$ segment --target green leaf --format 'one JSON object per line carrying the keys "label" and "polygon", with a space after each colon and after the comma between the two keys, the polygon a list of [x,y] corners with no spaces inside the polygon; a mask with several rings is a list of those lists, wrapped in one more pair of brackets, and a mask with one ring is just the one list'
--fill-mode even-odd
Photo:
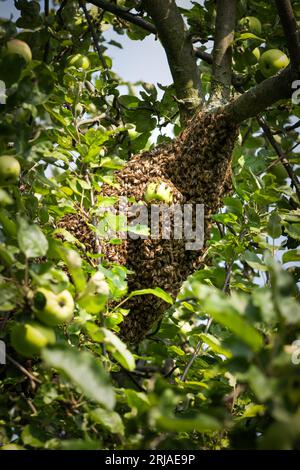
{"label": "green leaf", "polygon": [[81,351],[67,347],[55,347],[51,349],[46,349],[42,351],[42,356],[47,365],[65,374],[71,381],[71,382],[83,392],[87,398],[100,404],[109,409],[113,409],[115,404],[115,393],[108,377],[100,361],[93,356],[90,352],[85,351]]}
{"label": "green leaf", "polygon": [[300,240],[300,223],[293,223],[285,225],[285,229],[288,234],[293,238],[297,240]]}
{"label": "green leaf", "polygon": [[298,249],[293,249],[295,250],[290,250],[285,252],[282,257],[282,259],[283,263],[296,262],[300,261],[300,250]]}
{"label": "green leaf", "polygon": [[216,354],[220,354],[226,356],[224,357],[228,358],[232,357],[232,353],[224,348],[223,348],[219,339],[212,335],[208,333],[202,333],[198,336],[200,336],[204,343],[208,345]]}
{"label": "green leaf", "polygon": [[105,328],[100,328],[92,322],[88,322],[86,325],[86,328],[89,335],[93,340],[99,342],[103,342],[106,344],[107,350],[111,352],[114,358],[127,370],[132,371],[135,369],[135,361],[133,356],[124,343],[111,331]]}
{"label": "green leaf", "polygon": [[201,432],[199,433],[217,431],[222,427],[220,422],[215,418],[206,414],[201,413],[192,418],[178,418],[171,416],[167,416],[162,414],[157,410],[153,410],[150,414],[150,420],[159,430],[178,433],[181,432]]}
{"label": "green leaf", "polygon": [[255,253],[251,252],[248,250],[246,250],[243,255],[244,262],[245,260],[249,266],[256,270],[261,271],[267,271],[267,267],[265,266],[263,262]]}
{"label": "green leaf", "polygon": [[268,221],[267,230],[268,235],[274,239],[278,238],[282,235],[281,224],[281,219],[277,212],[273,211],[270,216]]}
{"label": "green leaf", "polygon": [[173,304],[173,300],[171,296],[166,292],[162,289],[157,287],[155,288],[151,288],[133,291],[132,291],[128,297],[128,299],[129,299],[135,296],[146,295],[153,295],[161,299],[170,304]]}
{"label": "green leaf", "polygon": [[198,299],[202,301],[202,310],[220,324],[226,327],[255,351],[259,351],[263,344],[263,338],[256,328],[247,322],[240,314],[232,304],[229,298],[222,292],[210,287],[195,283],[193,287],[193,292]]}
{"label": "green leaf", "polygon": [[48,250],[48,242],[45,236],[42,231],[36,224],[31,224],[25,219],[19,216],[18,221],[18,235],[17,233],[18,243],[20,248],[26,256],[28,258],[42,257],[45,256]]}

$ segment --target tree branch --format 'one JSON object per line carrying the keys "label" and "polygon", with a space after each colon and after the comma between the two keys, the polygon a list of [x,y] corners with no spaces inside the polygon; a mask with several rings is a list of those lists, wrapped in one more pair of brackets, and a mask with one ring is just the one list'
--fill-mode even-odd
{"label": "tree branch", "polygon": [[185,122],[193,115],[201,103],[200,94],[201,96],[201,85],[199,73],[190,37],[188,35],[181,15],[174,0],[147,0],[142,4],[151,17],[157,29],[159,37],[165,50],[176,90],[177,98],[183,102],[179,107],[182,120]]}
{"label": "tree branch", "polygon": [[213,53],[213,66],[212,71],[213,87],[212,98],[219,100],[228,101],[230,97],[230,90],[232,78],[232,50],[231,46],[234,38],[235,25],[236,19],[236,0],[217,0],[217,12],[215,30],[215,37]]}
{"label": "tree branch", "polygon": [[292,166],[291,166],[285,153],[280,146],[276,141],[273,135],[271,130],[267,124],[262,118],[258,117],[257,120],[263,131],[267,139],[270,143],[274,149],[281,162],[286,170],[296,190],[298,196],[300,199],[300,184],[296,175],[293,170]]}
{"label": "tree branch", "polygon": [[293,67],[300,72],[300,38],[296,20],[290,0],[275,0],[280,19],[282,24],[286,39],[287,40],[287,44],[291,58],[292,67]]}
{"label": "tree branch", "polygon": [[292,83],[295,78],[294,74],[293,74],[290,66],[279,73],[279,74],[267,79],[236,98],[235,100],[224,107],[224,112],[230,120],[236,123],[240,123],[248,118],[256,116],[281,99],[287,99],[291,97],[292,93]]}
{"label": "tree branch", "polygon": [[106,11],[110,12],[123,19],[131,23],[136,25],[149,32],[156,35],[157,33],[156,27],[154,25],[140,17],[131,13],[126,9],[115,5],[105,0],[89,0],[89,4],[90,3]]}

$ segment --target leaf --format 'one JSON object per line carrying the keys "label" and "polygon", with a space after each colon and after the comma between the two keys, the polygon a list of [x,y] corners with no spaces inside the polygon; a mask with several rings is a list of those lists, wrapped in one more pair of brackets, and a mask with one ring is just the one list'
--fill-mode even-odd
{"label": "leaf", "polygon": [[279,215],[274,211],[273,211],[270,216],[268,221],[267,230],[268,235],[274,239],[278,238],[282,235],[281,224],[281,219]]}
{"label": "leaf", "polygon": [[114,434],[119,434],[123,436],[124,434],[124,426],[121,418],[119,414],[115,412],[110,410],[106,410],[102,408],[96,408],[98,409],[91,410],[89,414],[92,421],[96,423],[101,425],[110,432]]}
{"label": "leaf", "polygon": [[195,283],[193,289],[193,293],[195,293],[197,298],[202,301],[202,310],[209,315],[216,321],[227,328],[231,331],[251,348],[255,351],[259,351],[263,344],[263,339],[260,333],[250,324],[244,319],[232,304],[229,298],[222,292],[210,287]]}
{"label": "leaf", "polygon": [[298,249],[293,249],[295,250],[290,250],[285,252],[283,255],[282,259],[283,263],[294,262],[300,261],[300,250]]}
{"label": "leaf", "polygon": [[153,410],[150,414],[150,418],[153,424],[160,430],[179,433],[180,432],[205,432],[216,431],[221,429],[221,423],[215,418],[206,414],[201,413],[192,418],[178,418],[171,416],[167,416],[163,415],[157,410]]}
{"label": "leaf", "polygon": [[248,250],[246,250],[243,255],[243,259],[246,261],[249,266],[256,270],[261,271],[267,271],[267,267],[265,266],[263,262],[255,253],[251,252]]}
{"label": "leaf", "polygon": [[65,374],[71,381],[77,387],[84,393],[87,398],[100,404],[109,409],[113,409],[115,404],[115,393],[108,377],[102,366],[101,362],[94,357],[90,352],[84,351],[79,351],[74,348],[64,347],[55,347],[51,349],[43,349],[42,356],[44,360],[48,365]]}
{"label": "leaf", "polygon": [[18,220],[18,224],[19,224],[17,236],[19,246],[27,258],[32,258],[41,257],[45,256],[48,250],[48,242],[46,238],[41,229],[37,225],[28,223],[26,219],[19,217]]}
{"label": "leaf", "polygon": [[89,322],[85,325],[88,333],[93,340],[99,342],[104,342],[107,348],[112,354],[115,359],[127,370],[132,371],[135,369],[135,361],[133,356],[124,343],[111,331],[105,328],[100,328],[93,323]]}
{"label": "leaf", "polygon": [[285,229],[288,234],[293,238],[297,240],[300,240],[300,223],[293,223],[285,225]]}
{"label": "leaf", "polygon": [[161,299],[170,304],[173,304],[173,300],[171,296],[166,292],[160,288],[156,287],[157,288],[151,288],[133,291],[130,294],[127,299],[129,299],[135,296],[146,295],[153,295]]}
{"label": "leaf", "polygon": [[24,444],[25,445],[36,448],[42,448],[46,445],[45,444],[41,439],[42,436],[39,434],[41,434],[39,429],[32,426],[32,425],[28,424],[23,428],[21,436]]}
{"label": "leaf", "polygon": [[204,343],[208,345],[216,354],[220,354],[228,358],[232,357],[232,353],[224,348],[223,348],[219,339],[208,333],[202,333],[198,336],[200,336]]}

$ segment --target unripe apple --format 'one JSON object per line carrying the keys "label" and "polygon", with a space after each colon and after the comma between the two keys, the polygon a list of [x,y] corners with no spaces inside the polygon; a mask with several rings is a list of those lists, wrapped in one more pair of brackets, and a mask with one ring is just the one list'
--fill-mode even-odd
{"label": "unripe apple", "polygon": [[86,288],[78,300],[78,304],[83,308],[89,313],[94,314],[98,314],[105,307],[110,291],[109,287],[106,281],[104,275],[100,272],[96,272],[90,279],[87,284]]}
{"label": "unripe apple", "polygon": [[78,53],[74,55],[69,57],[68,61],[68,65],[69,67],[73,66],[78,69],[81,69],[86,70],[90,68],[90,62],[88,58],[88,57]]}
{"label": "unripe apple", "polygon": [[16,54],[22,57],[27,63],[31,61],[32,59],[32,53],[30,48],[28,44],[25,42],[21,40],[17,39],[12,39],[8,41],[6,45],[7,49],[7,53],[13,55],[11,54]]}
{"label": "unripe apple", "polygon": [[144,198],[146,202],[157,201],[161,201],[167,203],[168,203],[172,202],[173,196],[171,188],[168,187],[164,182],[160,183],[157,183],[153,182],[148,185],[144,194]]}
{"label": "unripe apple", "polygon": [[14,183],[18,181],[20,175],[21,169],[19,162],[15,157],[7,155],[8,156],[5,155],[0,157],[0,185],[8,185]]}
{"label": "unripe apple", "polygon": [[1,206],[3,207],[9,205],[11,205],[13,203],[13,199],[11,197],[4,189],[0,188],[0,208]]}
{"label": "unripe apple", "polygon": [[244,54],[244,59],[246,63],[246,65],[254,65],[259,62],[260,56],[260,51],[258,47],[257,47],[252,50],[246,50]]}
{"label": "unripe apple", "polygon": [[50,326],[55,326],[63,324],[71,321],[73,317],[74,309],[74,301],[72,296],[68,290],[64,290],[57,294],[47,289],[43,288],[39,288],[36,292],[34,298],[34,312],[37,318],[43,323]]}
{"label": "unripe apple", "polygon": [[276,74],[281,70],[285,68],[289,65],[289,59],[286,54],[278,49],[270,49],[262,54],[259,63],[259,67],[262,74],[266,79]]}
{"label": "unripe apple", "polygon": [[252,16],[248,16],[241,19],[240,22],[241,27],[249,32],[258,36],[260,36],[260,35],[262,31],[262,26],[260,20],[257,18]]}
{"label": "unripe apple", "polygon": [[55,333],[53,329],[40,324],[36,322],[28,322],[26,323],[20,323],[14,325],[11,331],[11,343],[14,349],[20,354],[26,357],[32,357],[39,354],[42,348],[43,348],[50,344],[54,344],[56,340]]}

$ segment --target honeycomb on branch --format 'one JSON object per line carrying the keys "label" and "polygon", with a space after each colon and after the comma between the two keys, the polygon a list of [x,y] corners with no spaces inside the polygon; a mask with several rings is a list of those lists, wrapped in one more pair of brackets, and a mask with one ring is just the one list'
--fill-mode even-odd
{"label": "honeycomb on branch", "polygon": [[[214,113],[203,112],[198,114],[184,131],[171,144],[159,146],[152,151],[147,151],[134,156],[115,176],[118,186],[103,185],[101,196],[134,198],[137,202],[141,201],[145,202],[144,195],[150,182],[163,182],[172,190],[173,204],[204,204],[205,217],[204,222],[204,240],[208,240],[211,223],[211,217],[220,207],[222,199],[231,189],[231,157],[237,133],[237,128],[226,119],[220,110]],[[129,290],[159,287],[165,290],[175,298],[182,284],[190,274],[201,267],[204,248],[197,251],[186,250],[186,242],[185,238],[177,240],[172,235],[169,239],[158,238],[138,239],[134,240],[130,238],[124,239],[118,246],[101,241],[101,250],[108,262],[125,265],[134,272],[128,282]],[[165,302],[158,298],[149,295],[138,296],[129,300],[126,305],[131,310],[122,323],[120,336],[128,343],[137,343],[143,339],[157,321],[161,319],[166,307]],[[68,220],[64,219],[59,223],[71,232]],[[84,237],[80,237],[77,230],[76,236],[84,244]]]}

